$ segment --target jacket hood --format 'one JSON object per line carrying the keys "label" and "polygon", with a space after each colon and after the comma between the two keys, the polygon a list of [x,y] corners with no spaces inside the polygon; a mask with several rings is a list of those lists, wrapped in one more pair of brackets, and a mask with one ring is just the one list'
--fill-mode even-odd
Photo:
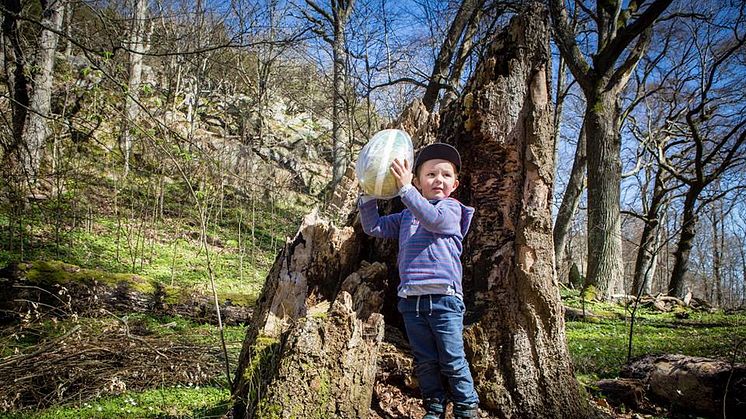
{"label": "jacket hood", "polygon": [[470,227],[471,221],[472,221],[475,210],[473,207],[467,206],[462,203],[454,198],[448,198],[458,202],[461,207],[461,216],[460,225],[462,237],[465,237]]}
{"label": "jacket hood", "polygon": [[460,222],[462,236],[466,236],[470,226],[475,210],[473,207],[470,207],[460,203],[462,208],[461,223]]}

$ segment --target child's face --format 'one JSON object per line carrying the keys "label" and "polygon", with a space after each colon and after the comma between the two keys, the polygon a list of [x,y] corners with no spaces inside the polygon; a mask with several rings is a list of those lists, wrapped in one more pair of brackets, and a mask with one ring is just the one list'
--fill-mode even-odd
{"label": "child's face", "polygon": [[459,185],[453,164],[447,160],[439,159],[432,159],[424,162],[419,168],[418,174],[414,180],[414,185],[420,189],[424,197],[429,200],[447,198]]}

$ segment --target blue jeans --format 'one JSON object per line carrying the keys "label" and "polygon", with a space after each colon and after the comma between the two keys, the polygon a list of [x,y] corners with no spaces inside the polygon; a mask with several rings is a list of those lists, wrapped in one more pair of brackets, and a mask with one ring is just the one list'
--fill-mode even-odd
{"label": "blue jeans", "polygon": [[465,306],[462,300],[456,296],[442,295],[424,295],[398,299],[398,310],[403,316],[406,330],[415,361],[415,371],[419,384],[423,399],[436,399],[442,403],[446,401],[446,393],[441,382],[441,375],[447,378],[450,388],[451,399],[455,402],[466,403],[478,403],[478,397],[474,389],[473,381],[465,355],[463,341],[463,321]]}

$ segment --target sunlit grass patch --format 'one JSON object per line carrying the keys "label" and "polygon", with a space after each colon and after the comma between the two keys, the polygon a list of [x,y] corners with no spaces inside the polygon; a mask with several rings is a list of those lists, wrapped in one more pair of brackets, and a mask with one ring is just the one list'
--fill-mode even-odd
{"label": "sunlit grass patch", "polygon": [[[688,318],[680,319],[671,312],[661,312],[646,308],[641,308],[636,312],[633,331],[631,359],[644,355],[673,354],[728,359],[732,356],[737,340],[746,338],[746,317],[742,314],[729,315],[722,312],[687,311]],[[566,330],[569,348],[577,375],[601,378],[608,378],[618,376],[620,370],[627,361],[631,318],[631,309],[618,304],[596,303],[592,307],[598,312],[612,312],[614,316],[586,321],[571,321],[566,323]]]}
{"label": "sunlit grass patch", "polygon": [[58,419],[101,418],[206,418],[213,417],[217,418],[224,414],[229,408],[230,393],[228,389],[215,387],[185,386],[176,386],[147,390],[140,392],[129,391],[117,396],[106,397],[77,404],[52,408],[35,412],[28,411],[15,413],[6,417],[14,419]]}

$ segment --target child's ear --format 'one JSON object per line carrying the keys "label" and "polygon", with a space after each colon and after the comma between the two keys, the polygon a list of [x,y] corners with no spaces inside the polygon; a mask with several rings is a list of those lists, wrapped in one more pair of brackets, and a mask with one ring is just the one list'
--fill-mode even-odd
{"label": "child's ear", "polygon": [[453,190],[454,192],[460,184],[457,178],[454,182],[453,187],[452,191]]}
{"label": "child's ear", "polygon": [[412,180],[413,185],[418,189],[420,189],[420,186],[418,177],[414,176]]}

